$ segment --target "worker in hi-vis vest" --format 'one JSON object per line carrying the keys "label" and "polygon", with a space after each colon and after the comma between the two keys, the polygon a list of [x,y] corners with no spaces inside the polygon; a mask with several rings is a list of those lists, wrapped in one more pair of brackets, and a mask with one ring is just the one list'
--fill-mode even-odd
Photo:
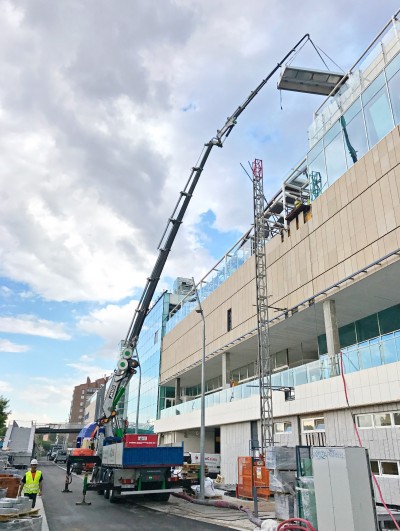
{"label": "worker in hi-vis vest", "polygon": [[30,471],[26,472],[21,481],[21,484],[19,490],[19,496],[22,489],[25,497],[29,497],[32,501],[32,508],[36,507],[35,506],[37,495],[42,496],[42,490],[43,476],[41,471],[37,470],[38,462],[36,459],[32,459],[31,463],[31,467]]}

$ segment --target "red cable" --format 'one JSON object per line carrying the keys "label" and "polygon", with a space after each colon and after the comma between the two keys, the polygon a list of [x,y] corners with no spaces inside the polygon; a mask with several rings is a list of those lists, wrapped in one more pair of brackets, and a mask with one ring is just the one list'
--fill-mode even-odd
{"label": "red cable", "polygon": [[[298,518],[291,518],[280,523],[277,528],[277,531],[286,531],[290,530],[305,531],[316,531],[310,522],[302,518],[296,517]],[[307,527],[305,527],[299,524],[303,524]]]}
{"label": "red cable", "polygon": [[[396,528],[400,531],[400,527],[397,522],[393,514],[385,503],[381,489],[374,473],[371,470],[372,477],[377,488],[378,493],[381,501],[385,509],[390,516]],[[341,351],[340,351],[339,355],[341,371],[342,378],[343,382],[346,401],[351,413],[351,407],[349,401],[346,382],[344,372],[343,355]],[[354,429],[358,440],[359,446],[363,447],[362,443],[356,422],[354,416],[352,415]]]}

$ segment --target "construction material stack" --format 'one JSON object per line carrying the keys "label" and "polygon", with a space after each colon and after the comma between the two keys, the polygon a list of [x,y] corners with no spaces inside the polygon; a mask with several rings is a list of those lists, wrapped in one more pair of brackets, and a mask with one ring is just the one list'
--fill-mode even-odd
{"label": "construction material stack", "polygon": [[295,447],[275,446],[266,448],[266,467],[270,472],[270,490],[274,494],[276,518],[280,520],[287,520],[296,516],[296,498],[295,494],[296,472],[296,451]]}
{"label": "construction material stack", "polygon": [[41,531],[42,527],[42,518],[38,513],[38,509],[32,509],[31,506],[32,502],[28,497],[22,496],[5,497],[9,489],[0,489],[0,530],[29,531]]}

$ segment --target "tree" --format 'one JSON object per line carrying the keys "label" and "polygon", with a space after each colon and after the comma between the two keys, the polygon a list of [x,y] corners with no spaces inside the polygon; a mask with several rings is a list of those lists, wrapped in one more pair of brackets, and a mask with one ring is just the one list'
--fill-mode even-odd
{"label": "tree", "polygon": [[4,436],[6,431],[6,424],[8,416],[12,413],[9,410],[8,412],[9,400],[0,395],[0,436]]}

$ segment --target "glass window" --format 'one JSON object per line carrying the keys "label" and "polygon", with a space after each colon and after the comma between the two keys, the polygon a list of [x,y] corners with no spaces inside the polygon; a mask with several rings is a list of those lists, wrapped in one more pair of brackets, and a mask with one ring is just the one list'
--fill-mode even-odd
{"label": "glass window", "polygon": [[399,475],[398,464],[396,461],[390,462],[392,461],[381,461],[382,476],[383,475]]}
{"label": "glass window", "polygon": [[387,79],[390,79],[400,68],[400,54],[398,54],[389,64],[386,68],[386,73]]}
{"label": "glass window", "polygon": [[277,352],[274,357],[275,357],[275,369],[283,368],[288,366],[288,349],[284,349],[284,350]]}
{"label": "glass window", "polygon": [[231,331],[232,329],[232,309],[228,309],[227,312],[227,331]]}
{"label": "glass window", "polygon": [[327,353],[327,347],[326,334],[325,334],[318,336],[318,343],[319,355],[322,355]]}
{"label": "glass window", "polygon": [[381,347],[378,338],[370,340],[370,344],[371,362],[373,367],[377,366],[382,365]]}
{"label": "glass window", "polygon": [[350,123],[355,116],[361,111],[361,100],[362,99],[358,98],[355,101],[344,114],[345,122]]}
{"label": "glass window", "polygon": [[369,346],[361,348],[358,352],[360,367],[362,369],[367,369],[373,367],[373,365],[371,357],[371,352]]}
{"label": "glass window", "polygon": [[340,347],[344,348],[348,346],[353,345],[357,343],[356,336],[355,324],[353,322],[349,324],[339,328]]}
{"label": "glass window", "polygon": [[384,337],[382,342],[383,358],[383,363],[385,364],[395,362],[397,361],[397,355],[396,346],[394,338],[392,334],[389,335],[392,337],[385,338]]}
{"label": "glass window", "polygon": [[385,79],[383,71],[369,86],[362,94],[362,100],[364,105],[365,105],[383,88],[385,84]]}
{"label": "glass window", "polygon": [[292,433],[292,423],[290,422],[285,422],[284,425],[284,429],[285,433]]}
{"label": "glass window", "polygon": [[325,147],[327,147],[336,137],[339,133],[340,133],[341,129],[339,121],[337,121],[326,133],[323,138],[323,142]]}
{"label": "glass window", "polygon": [[381,335],[400,329],[400,305],[397,305],[382,311],[378,313],[378,317],[380,330]]}
{"label": "glass window", "polygon": [[321,153],[323,149],[323,144],[321,139],[309,152],[307,156],[308,161],[311,162]]}
{"label": "glass window", "polygon": [[293,372],[294,373],[295,385],[300,385],[308,383],[307,371],[307,367],[305,366],[300,366],[296,368],[295,368]]}
{"label": "glass window", "polygon": [[302,421],[302,430],[305,431],[324,431],[325,429],[325,424],[323,416],[318,418],[304,419]]}
{"label": "glass window", "polygon": [[346,116],[347,112],[341,119],[341,123],[343,131],[346,159],[349,167],[363,156],[368,151],[368,147],[366,133],[363,116],[360,111],[351,121]]}
{"label": "glass window", "polygon": [[302,425],[303,431],[314,431],[314,419],[305,419],[302,421]]}
{"label": "glass window", "polygon": [[372,415],[368,414],[364,414],[366,415],[357,415],[357,423],[358,427],[363,428],[372,428],[373,426],[372,419]]}
{"label": "glass window", "polygon": [[325,149],[326,165],[329,185],[333,184],[340,176],[344,174],[347,169],[347,167],[343,141],[342,132],[339,132],[329,144]]}
{"label": "glass window", "polygon": [[363,319],[356,321],[356,326],[357,340],[359,343],[375,337],[379,336],[379,328],[378,324],[377,313],[372,315],[368,316]]}
{"label": "glass window", "polygon": [[374,419],[374,423],[375,427],[390,427],[391,425],[391,417],[390,413],[379,413],[373,415]]}
{"label": "glass window", "polygon": [[394,425],[396,426],[400,426],[400,412],[395,412],[393,413],[393,417]]}
{"label": "glass window", "polygon": [[370,460],[371,472],[376,475],[378,475],[380,474],[379,469],[379,462],[376,460]]}
{"label": "glass window", "polygon": [[280,423],[275,423],[275,433],[284,433],[284,423],[282,422],[278,422]]}
{"label": "glass window", "polygon": [[308,172],[310,179],[310,195],[312,200],[316,199],[328,186],[328,182],[326,169],[325,162],[324,152],[321,152],[315,159],[308,163]]}
{"label": "glass window", "polygon": [[371,147],[381,140],[394,126],[392,114],[390,108],[386,85],[365,105],[364,109],[367,131],[370,147]]}
{"label": "glass window", "polygon": [[392,79],[388,81],[388,83],[390,98],[394,115],[395,123],[398,124],[400,123],[400,72],[398,72]]}

